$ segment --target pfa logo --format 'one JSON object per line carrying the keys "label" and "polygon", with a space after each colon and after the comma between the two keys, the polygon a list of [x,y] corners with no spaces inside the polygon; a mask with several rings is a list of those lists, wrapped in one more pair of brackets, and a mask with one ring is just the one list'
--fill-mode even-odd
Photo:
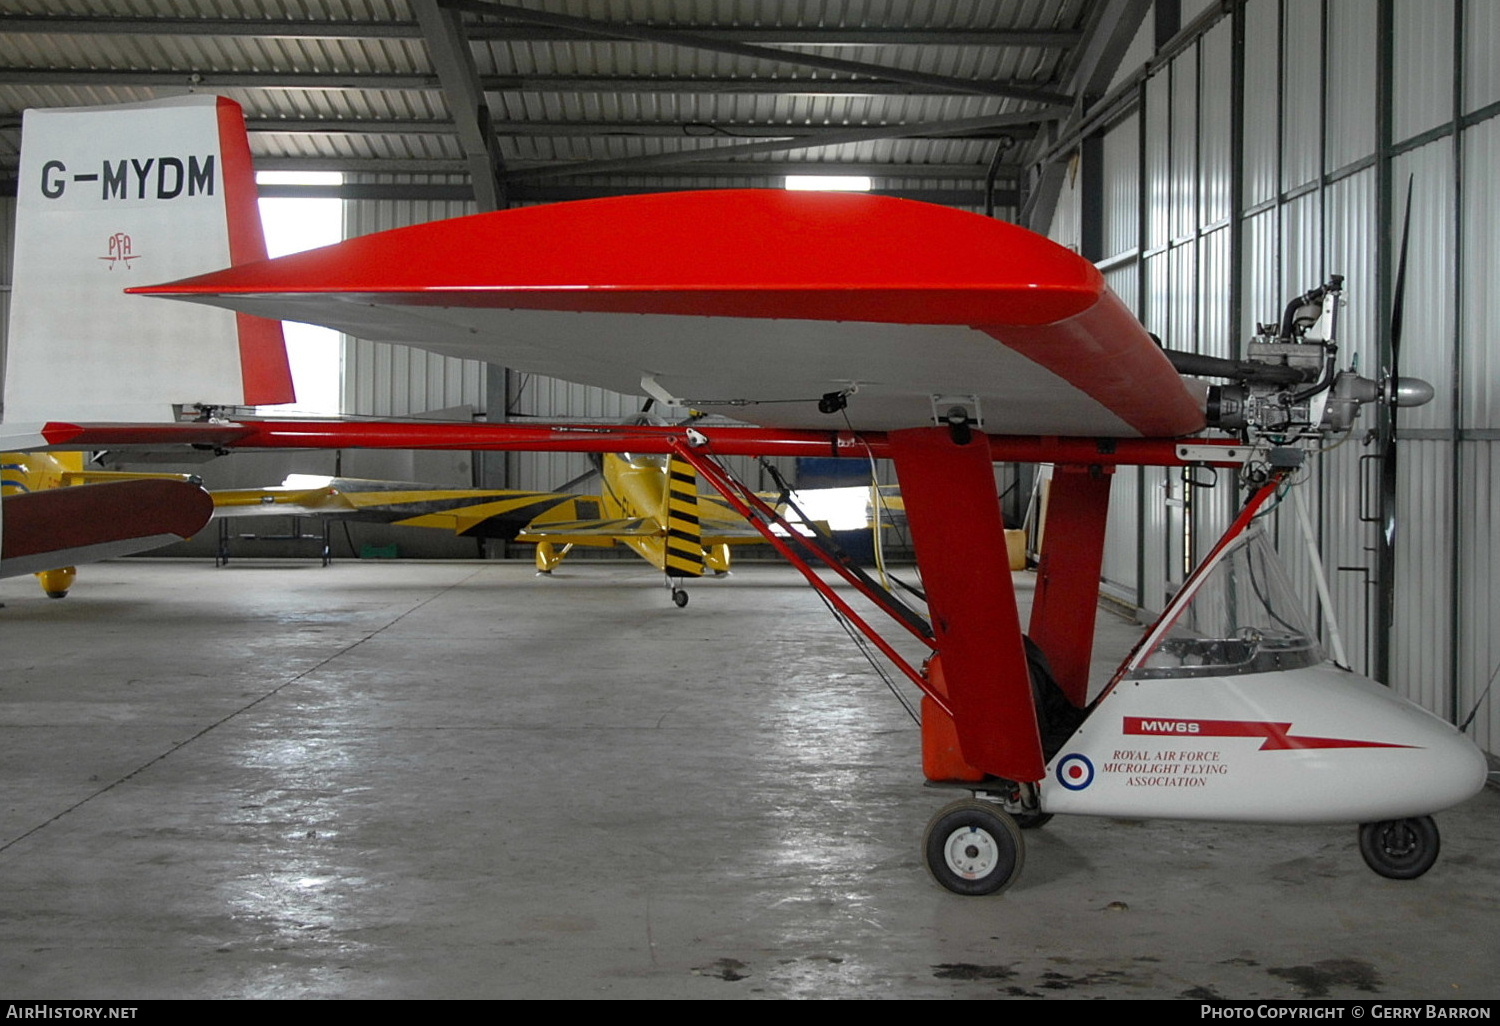
{"label": "pfa logo", "polygon": [[131,236],[123,232],[115,232],[107,238],[107,255],[97,258],[107,262],[107,270],[113,270],[118,263],[129,269],[131,261],[138,258],[140,254],[133,253]]}

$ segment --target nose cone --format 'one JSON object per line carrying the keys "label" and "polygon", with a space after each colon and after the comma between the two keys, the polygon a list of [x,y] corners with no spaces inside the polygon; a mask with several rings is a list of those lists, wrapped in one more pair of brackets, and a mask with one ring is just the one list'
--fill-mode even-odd
{"label": "nose cone", "polygon": [[1404,408],[1422,406],[1434,399],[1435,391],[1433,385],[1422,379],[1410,377],[1399,377],[1393,380],[1393,401],[1396,406]]}
{"label": "nose cone", "polygon": [[1368,750],[1373,757],[1363,772],[1357,772],[1358,760],[1343,761],[1336,772],[1331,769],[1327,784],[1361,796],[1349,804],[1362,822],[1431,814],[1458,804],[1478,793],[1486,783],[1488,766],[1482,751],[1452,725],[1392,693],[1389,689],[1356,675],[1345,675],[1343,685],[1352,701],[1346,708],[1349,724],[1359,726],[1358,736],[1383,739],[1383,746]]}
{"label": "nose cone", "polygon": [[1437,811],[1462,803],[1481,791],[1488,780],[1488,764],[1483,754],[1467,737],[1450,728],[1440,739],[1435,737],[1425,751],[1432,767],[1428,779],[1413,781],[1412,804],[1428,806],[1430,811]]}

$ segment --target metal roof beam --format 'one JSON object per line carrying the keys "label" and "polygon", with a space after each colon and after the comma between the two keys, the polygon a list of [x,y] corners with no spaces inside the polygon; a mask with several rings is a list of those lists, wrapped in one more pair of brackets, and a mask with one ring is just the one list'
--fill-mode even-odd
{"label": "metal roof beam", "polygon": [[[763,123],[749,124],[623,120],[619,121],[492,121],[491,128],[498,137],[603,137],[718,138],[816,137],[846,132],[852,128],[877,126],[782,124]],[[456,130],[452,122],[432,120],[397,120],[247,117],[247,128],[253,133],[303,135],[453,135]],[[1004,135],[1023,140],[1035,134],[1034,126],[1016,125],[974,129],[968,132],[943,134],[944,138],[993,139]]]}
{"label": "metal roof beam", "polygon": [[1096,18],[1087,30],[1086,38],[1078,52],[1074,71],[1070,78],[1071,88],[1078,99],[1079,115],[1089,105],[1104,95],[1145,18],[1152,8],[1152,0],[1123,0],[1115,3],[1099,5]]}
{"label": "metal roof beam", "polygon": [[403,90],[439,90],[441,85],[436,75],[368,72],[240,72],[201,71],[196,69],[164,70],[0,67],[0,85],[19,86],[38,86],[42,85],[141,88],[189,88],[207,91],[222,89],[338,89],[356,91],[374,89]]}
{"label": "metal roof beam", "polygon": [[[419,120],[337,119],[293,117],[285,118],[246,116],[246,129],[252,133],[277,135],[455,135],[458,130],[451,120]],[[519,133],[507,133],[502,126],[507,123],[497,123],[492,120],[491,127],[500,135]]]}
{"label": "metal roof beam", "polygon": [[504,177],[505,165],[491,122],[490,112],[479,78],[472,52],[457,12],[440,6],[435,0],[409,0],[421,27],[431,62],[440,80],[460,143],[465,153],[476,201],[482,213],[507,207]]}
{"label": "metal roof beam", "polygon": [[[983,182],[987,175],[988,164],[937,163],[925,164],[902,164],[866,161],[755,161],[700,162],[677,169],[663,169],[648,173],[653,177],[757,177],[782,178],[788,175],[844,175],[867,176],[875,179],[954,180]],[[1003,178],[1016,178],[1024,169],[1018,164],[1000,166],[999,175]]]}
{"label": "metal roof beam", "polygon": [[1018,123],[1035,123],[1035,113],[1022,113],[959,120],[858,129],[816,137],[801,137],[722,146],[710,146],[676,152],[610,160],[561,163],[526,169],[516,169],[506,172],[507,179],[606,174],[634,174],[661,168],[759,154],[909,137],[914,135],[943,136],[950,132],[968,131],[980,127],[993,127]]}
{"label": "metal roof beam", "polygon": [[[437,90],[441,88],[437,75],[369,72],[222,72],[191,69],[161,70],[0,67],[0,85],[23,86],[51,85],[96,87],[225,89],[388,90]],[[580,93],[627,93],[850,96],[971,95],[973,91],[919,87],[896,82],[823,78],[721,78],[690,76],[635,78],[620,76],[517,75],[482,75],[480,80],[485,92]],[[1056,105],[1031,111],[1033,119],[1058,112]]]}
{"label": "metal roof beam", "polygon": [[[85,15],[7,15],[6,33],[73,35],[122,35],[251,37],[290,39],[418,39],[423,36],[417,21],[387,21],[288,19],[91,16]],[[1081,42],[1082,32],[1046,30],[1004,29],[881,28],[724,26],[684,24],[673,28],[716,40],[771,45],[864,46],[961,46],[1066,49]],[[574,41],[595,37],[550,26],[497,22],[478,22],[465,25],[470,40],[505,41]]]}
{"label": "metal roof beam", "polygon": [[1037,180],[1027,196],[1018,218],[1018,223],[1036,233],[1046,235],[1049,230],[1066,176],[1067,166],[1065,162],[1055,162],[1041,166]]}
{"label": "metal roof beam", "polygon": [[[261,198],[332,198],[348,200],[433,200],[466,201],[472,198],[468,186],[462,184],[392,183],[347,183],[340,185],[262,185],[259,190]],[[652,193],[660,190],[652,186],[615,187],[588,185],[521,185],[514,186],[511,193],[512,202],[553,202]],[[973,208],[984,204],[984,190],[968,188],[874,188],[870,194],[920,200],[952,206]],[[1015,190],[1002,190],[995,195],[999,205],[1014,207],[1019,200]],[[677,187],[685,190],[710,187],[684,184]],[[9,184],[13,195],[15,185],[12,180]],[[0,194],[4,193],[4,183],[0,183]]]}
{"label": "metal roof beam", "polygon": [[[1137,32],[1152,9],[1152,0],[1120,0],[1114,3],[1099,5],[1085,30],[1087,36],[1078,51],[1068,82],[1078,99],[1070,116],[1059,128],[1058,135],[1063,135],[1082,123],[1090,108],[1107,90]],[[1038,165],[1036,187],[1027,198],[1021,217],[1022,224],[1045,235],[1051,226],[1068,164],[1073,156],[1072,152],[1055,152],[1049,161]]]}
{"label": "metal roof beam", "polygon": [[71,35],[120,35],[199,36],[317,39],[419,39],[423,36],[416,20],[384,21],[289,19],[161,17],[144,18],[123,16],[61,15],[7,15],[5,21],[5,32],[12,33]]}
{"label": "metal roof beam", "polygon": [[[782,178],[788,175],[862,175],[880,179],[983,181],[987,174],[988,164],[937,163],[933,164],[904,164],[867,161],[750,161],[722,160],[693,162],[679,166],[665,166],[629,172],[633,175],[669,181],[685,178]],[[257,156],[254,163],[259,171],[336,171],[348,174],[414,174],[451,175],[468,173],[467,161],[449,158],[350,158],[319,156]],[[532,178],[551,177],[551,165],[511,162],[507,192],[513,195],[518,187],[514,180],[528,178],[527,171],[537,172]],[[1018,164],[1001,165],[998,173],[1003,180],[1017,178],[1024,169]],[[618,177],[621,173],[590,172],[601,177]]]}
{"label": "metal roof beam", "polygon": [[540,11],[486,0],[443,0],[445,6],[453,9],[528,23],[564,28],[609,39],[626,39],[702,50],[850,74],[862,75],[904,84],[943,89],[955,92],[997,96],[1048,105],[1072,104],[1073,96],[1053,91],[1001,82],[958,78],[776,48],[717,39],[704,35],[676,30],[608,22]]}

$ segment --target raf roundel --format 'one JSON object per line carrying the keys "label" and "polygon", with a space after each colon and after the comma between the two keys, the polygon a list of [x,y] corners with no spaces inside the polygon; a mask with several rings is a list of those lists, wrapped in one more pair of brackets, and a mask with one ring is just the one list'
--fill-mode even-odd
{"label": "raf roundel", "polygon": [[1080,754],[1075,754],[1064,757],[1057,765],[1056,774],[1058,782],[1066,788],[1077,791],[1087,787],[1093,782],[1095,771],[1093,765],[1088,758]]}

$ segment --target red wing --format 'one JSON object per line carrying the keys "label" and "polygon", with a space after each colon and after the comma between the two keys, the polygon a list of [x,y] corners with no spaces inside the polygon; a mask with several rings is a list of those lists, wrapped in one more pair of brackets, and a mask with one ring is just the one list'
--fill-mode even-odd
{"label": "red wing", "polygon": [[135,291],[197,300],[263,316],[324,324],[368,339],[402,342],[630,393],[659,391],[698,407],[777,427],[842,427],[817,410],[819,396],[852,388],[847,415],[857,430],[887,430],[933,423],[936,396],[970,401],[988,433],[1172,437],[1203,427],[1202,405],[1088,260],[1015,225],[939,206],[867,195],[741,190],[624,197],[504,211],[378,233],[322,249]]}

